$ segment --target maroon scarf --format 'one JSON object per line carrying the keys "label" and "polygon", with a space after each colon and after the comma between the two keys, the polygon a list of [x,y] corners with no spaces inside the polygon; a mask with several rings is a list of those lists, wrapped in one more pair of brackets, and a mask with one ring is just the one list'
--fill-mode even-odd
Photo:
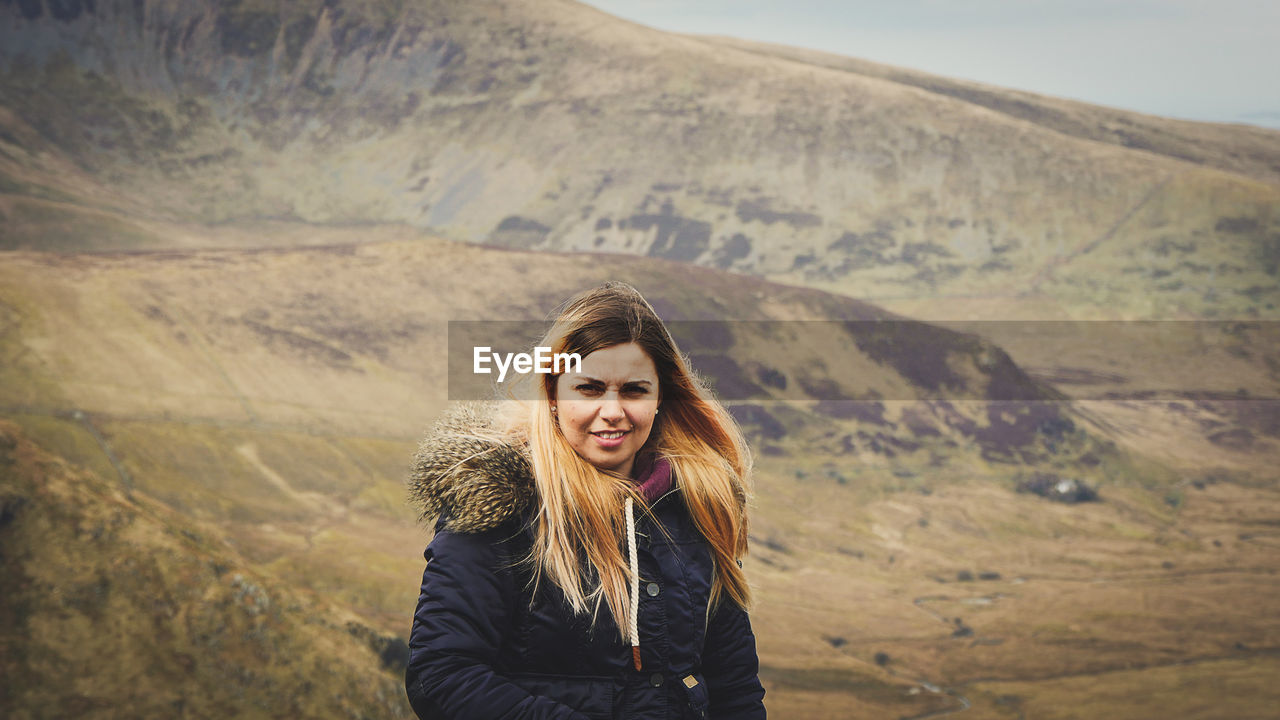
{"label": "maroon scarf", "polygon": [[638,458],[633,480],[639,487],[639,489],[647,502],[652,503],[672,488],[673,482],[671,465],[667,459],[650,456],[642,459]]}

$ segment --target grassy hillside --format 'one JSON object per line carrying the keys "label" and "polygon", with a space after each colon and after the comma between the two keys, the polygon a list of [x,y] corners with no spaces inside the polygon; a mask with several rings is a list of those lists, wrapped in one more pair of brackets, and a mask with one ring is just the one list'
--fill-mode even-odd
{"label": "grassy hillside", "polygon": [[1219,169],[1272,183],[1280,182],[1280,149],[1272,130],[1248,125],[1195,122],[1142,114],[935,75],[825,52],[726,37],[708,37],[703,40],[749,52],[881,79],[922,89],[940,96],[953,98],[1009,116],[1067,136],[1134,149]]}
{"label": "grassy hillside", "polygon": [[0,422],[0,533],[4,549],[0,572],[6,590],[0,600],[0,705],[8,718],[71,717],[279,717],[281,713],[309,717],[411,717],[398,672],[408,651],[400,639],[372,632],[356,615],[310,592],[293,589],[254,568],[223,542],[218,531],[87,469],[79,468],[36,446],[12,422]]}

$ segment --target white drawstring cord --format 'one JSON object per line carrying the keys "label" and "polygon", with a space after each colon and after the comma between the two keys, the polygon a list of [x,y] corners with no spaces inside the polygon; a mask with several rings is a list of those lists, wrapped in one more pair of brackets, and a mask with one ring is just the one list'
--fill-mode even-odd
{"label": "white drawstring cord", "polygon": [[631,577],[631,584],[629,622],[630,635],[633,653],[634,666],[637,671],[641,670],[641,660],[639,648],[638,621],[637,623],[639,596],[639,581],[638,566],[633,508],[633,500],[630,496],[626,500],[625,510],[628,529],[628,546]]}

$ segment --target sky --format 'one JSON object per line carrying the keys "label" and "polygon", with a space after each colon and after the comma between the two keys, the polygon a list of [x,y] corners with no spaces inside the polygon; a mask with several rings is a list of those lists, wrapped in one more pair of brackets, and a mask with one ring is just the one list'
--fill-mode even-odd
{"label": "sky", "polygon": [[817,49],[936,74],[1164,116],[1196,120],[1247,123],[1280,129],[1280,0],[586,0],[588,4],[615,15],[659,29],[689,33],[724,35]]}

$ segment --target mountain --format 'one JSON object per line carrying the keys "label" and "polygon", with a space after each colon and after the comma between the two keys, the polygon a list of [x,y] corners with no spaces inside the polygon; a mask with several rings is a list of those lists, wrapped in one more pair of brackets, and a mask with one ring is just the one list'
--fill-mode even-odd
{"label": "mountain", "polygon": [[323,224],[400,223],[436,229],[449,238],[523,248],[629,253],[692,262],[865,298],[995,299],[1004,307],[1031,301],[1052,317],[1275,317],[1280,236],[1280,131],[1167,120],[929,76],[823,54],[652,31],[566,0],[454,2],[179,2],[45,3],[34,1],[0,6],[0,150],[6,248],[162,248],[175,242],[166,226],[277,218]]}

